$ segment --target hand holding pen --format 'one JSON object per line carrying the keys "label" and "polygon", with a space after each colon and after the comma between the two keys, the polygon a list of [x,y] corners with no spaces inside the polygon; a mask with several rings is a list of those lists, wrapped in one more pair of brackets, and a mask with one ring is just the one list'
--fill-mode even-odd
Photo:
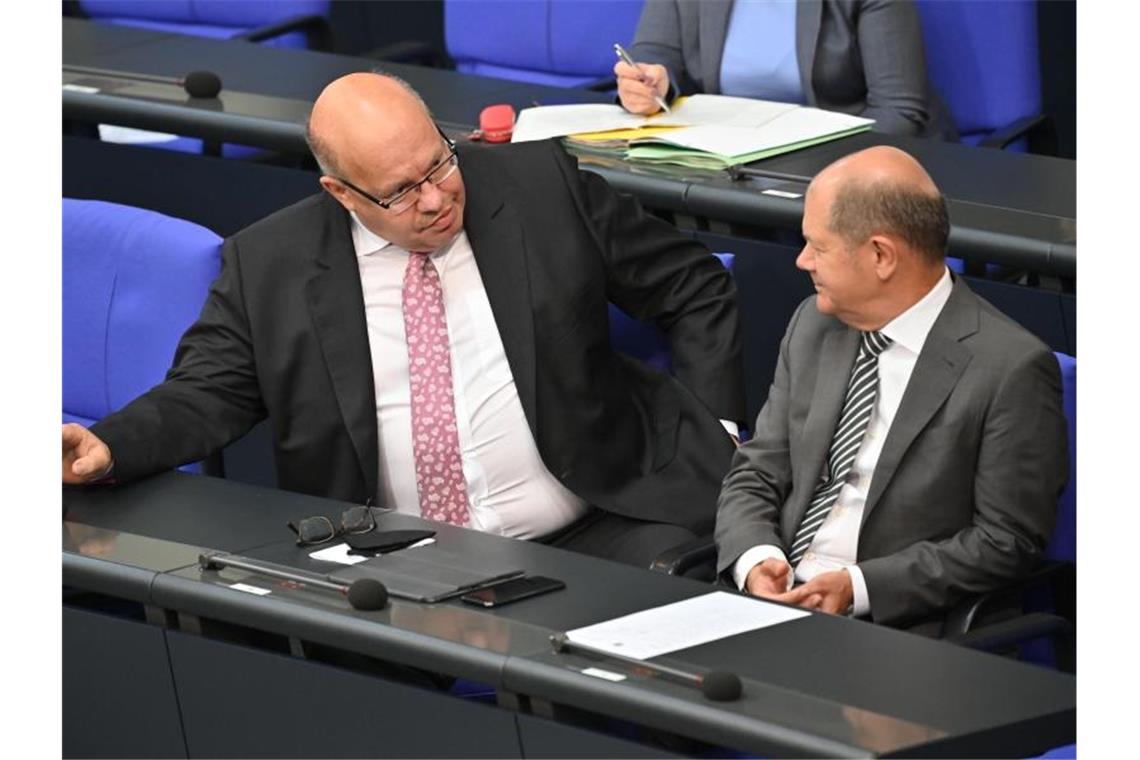
{"label": "hand holding pen", "polygon": [[655,113],[660,109],[669,114],[670,110],[663,97],[668,90],[669,83],[667,71],[664,66],[657,64],[640,64],[635,62],[620,44],[615,43],[614,49],[620,60],[615,64],[614,69],[618,84],[618,93],[622,106],[632,113],[647,115]]}

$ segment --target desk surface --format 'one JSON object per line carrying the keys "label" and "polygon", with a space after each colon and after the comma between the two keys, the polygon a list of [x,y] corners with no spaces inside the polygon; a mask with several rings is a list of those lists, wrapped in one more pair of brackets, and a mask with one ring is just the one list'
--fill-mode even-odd
{"label": "desk surface", "polygon": [[[404,78],[420,92],[438,119],[456,133],[473,125],[482,106],[506,101],[519,110],[534,103],[609,102],[608,96],[592,92],[525,84],[440,70],[314,52],[273,48],[101,25],[66,17],[63,22],[63,64],[174,77],[205,67],[220,75],[225,87],[217,100],[193,102],[176,86],[119,81],[100,94],[64,91],[64,117],[176,132],[294,152],[306,152],[301,126],[312,102],[325,84],[340,75],[380,67]],[[817,172],[840,155],[874,144],[894,144],[914,154],[926,166],[951,202],[951,249],[954,254],[1067,277],[1075,277],[1076,218],[1074,161],[975,148],[929,140],[864,134],[758,162],[754,167],[798,178],[787,182],[764,179],[733,181],[722,173],[633,165],[626,162],[583,156],[584,165],[604,175],[616,188],[638,195],[646,205],[740,225],[771,226],[798,229],[803,200],[762,194],[765,189],[782,188],[800,193]],[[65,83],[91,83],[93,77],[64,73]]]}
{"label": "desk surface", "polygon": [[[819,614],[667,655],[659,660],[684,669],[731,669],[742,676],[746,693],[730,705],[708,702],[692,689],[638,674],[617,685],[581,674],[582,668],[599,663],[577,656],[551,653],[549,634],[708,592],[708,586],[539,545],[433,524],[441,548],[482,554],[566,581],[566,590],[490,611],[451,601],[434,606],[394,600],[385,611],[356,612],[337,594],[253,577],[234,571],[201,571],[190,559],[203,546],[308,569],[321,567],[291,542],[285,521],[313,514],[339,515],[345,504],[203,477],[171,473],[130,486],[65,490],[65,583],[98,591],[105,576],[119,577],[124,567],[150,576],[147,604],[272,631],[494,684],[502,689],[608,714],[752,752],[805,752],[816,756],[938,752],[955,754],[1035,752],[1075,740],[1075,679],[1066,675],[853,620]],[[272,590],[263,598],[227,587],[240,580]],[[420,526],[418,518],[386,514],[384,527]]]}

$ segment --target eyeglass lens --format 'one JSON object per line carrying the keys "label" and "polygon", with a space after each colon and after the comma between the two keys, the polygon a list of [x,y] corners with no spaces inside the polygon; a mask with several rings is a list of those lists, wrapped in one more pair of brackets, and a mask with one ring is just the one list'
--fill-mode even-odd
{"label": "eyeglass lens", "polygon": [[297,524],[298,543],[301,545],[322,543],[331,539],[336,535],[335,527],[330,519],[321,515],[300,520]]}
{"label": "eyeglass lens", "polygon": [[344,533],[349,534],[354,534],[367,533],[374,529],[376,524],[371,511],[367,506],[356,506],[344,511],[341,517],[341,528]]}
{"label": "eyeglass lens", "polygon": [[420,183],[409,188],[390,202],[390,209],[395,212],[403,211],[409,208],[417,202],[422,192],[424,183],[429,183],[438,186],[451,176],[457,167],[458,162],[454,151],[447,159],[432,170]]}

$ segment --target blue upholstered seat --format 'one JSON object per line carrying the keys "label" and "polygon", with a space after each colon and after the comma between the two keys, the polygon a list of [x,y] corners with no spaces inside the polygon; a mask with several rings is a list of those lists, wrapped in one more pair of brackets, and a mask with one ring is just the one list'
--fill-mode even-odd
{"label": "blue upholstered seat", "polygon": [[[1040,115],[1042,110],[1037,34],[1037,0],[1003,0],[999,2],[948,2],[944,0],[918,0],[917,5],[922,24],[929,78],[945,100],[953,116],[963,143],[974,145],[985,144],[1013,125]],[[1024,150],[1026,142],[1022,139],[1011,145],[1011,149]]]}
{"label": "blue upholstered seat", "polygon": [[[330,0],[259,0],[255,2],[234,2],[230,0],[80,0],[80,7],[87,16],[97,22],[219,39],[230,39],[292,19],[308,16],[328,17]],[[302,48],[310,47],[307,35],[302,31],[289,31],[264,40],[264,44],[275,47]]]}
{"label": "blue upholstered seat", "polygon": [[[80,9],[94,22],[154,30],[163,32],[219,39],[247,39],[270,47],[331,49],[331,32],[327,21],[330,11],[330,0],[258,0],[254,2],[235,2],[231,0],[80,0]],[[100,126],[101,139],[110,142],[123,142],[179,152],[197,154],[204,152],[204,142],[199,138],[171,136]],[[227,158],[248,159],[265,155],[265,151],[253,147],[228,143],[220,146],[220,155]]]}
{"label": "blue upholstered seat", "polygon": [[612,47],[615,42],[628,46],[632,41],[644,0],[609,0],[605,2],[584,2],[580,0],[444,0],[445,39],[448,52],[461,72],[560,87],[580,87],[611,77],[615,58]]}
{"label": "blue upholstered seat", "polygon": [[99,201],[63,200],[63,421],[88,425],[118,409],[163,380],[181,335],[197,318],[210,285],[220,271],[220,237],[201,226],[146,210]]}

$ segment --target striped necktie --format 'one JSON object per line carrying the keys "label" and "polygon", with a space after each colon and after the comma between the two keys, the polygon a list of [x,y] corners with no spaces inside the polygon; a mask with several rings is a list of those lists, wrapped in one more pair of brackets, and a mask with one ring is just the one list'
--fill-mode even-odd
{"label": "striped necktie", "polygon": [[891,339],[877,332],[862,332],[860,348],[848,384],[842,410],[827,456],[827,467],[813,493],[811,501],[796,531],[789,555],[789,562],[794,567],[798,565],[833,506],[850,472],[868,425],[877,395],[878,385],[878,356],[892,344]]}

